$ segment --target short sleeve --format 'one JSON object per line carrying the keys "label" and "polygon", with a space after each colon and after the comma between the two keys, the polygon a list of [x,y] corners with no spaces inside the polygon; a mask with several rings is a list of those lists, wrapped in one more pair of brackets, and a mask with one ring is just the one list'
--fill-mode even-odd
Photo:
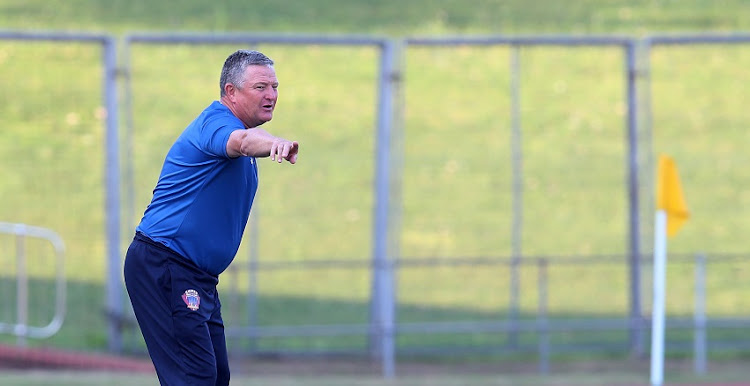
{"label": "short sleeve", "polygon": [[198,144],[203,151],[214,156],[228,158],[226,150],[228,141],[231,133],[235,131],[243,128],[239,121],[235,118],[227,117],[219,117],[206,121],[199,135]]}

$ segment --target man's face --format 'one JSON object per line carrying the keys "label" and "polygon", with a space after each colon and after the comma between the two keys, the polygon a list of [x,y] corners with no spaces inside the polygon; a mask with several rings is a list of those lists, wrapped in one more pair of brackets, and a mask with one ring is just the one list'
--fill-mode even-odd
{"label": "man's face", "polygon": [[262,65],[251,65],[246,68],[245,73],[245,83],[240,87],[235,89],[234,98],[236,109],[235,114],[249,127],[256,127],[272,119],[273,113],[278,96],[278,81],[273,67]]}

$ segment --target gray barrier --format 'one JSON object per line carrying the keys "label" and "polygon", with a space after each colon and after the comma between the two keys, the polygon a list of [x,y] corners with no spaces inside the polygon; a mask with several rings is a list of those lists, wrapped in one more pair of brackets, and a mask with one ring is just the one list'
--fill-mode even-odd
{"label": "gray barrier", "polygon": [[[66,303],[66,282],[64,266],[64,257],[65,249],[63,241],[59,235],[50,229],[22,224],[0,222],[0,233],[14,235],[16,239],[16,277],[17,281],[16,290],[16,322],[0,322],[0,333],[8,333],[18,337],[17,345],[26,346],[26,338],[43,339],[51,337],[59,331],[65,319]],[[50,243],[54,251],[55,257],[55,268],[54,313],[49,323],[42,326],[34,326],[29,320],[29,275],[27,267],[38,262],[30,258],[26,252],[26,243],[28,238],[37,238]],[[13,265],[5,263],[6,267]]]}

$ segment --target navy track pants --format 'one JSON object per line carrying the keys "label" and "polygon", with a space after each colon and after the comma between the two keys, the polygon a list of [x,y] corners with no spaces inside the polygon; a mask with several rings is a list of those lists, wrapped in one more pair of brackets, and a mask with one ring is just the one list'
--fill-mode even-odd
{"label": "navy track pants", "polygon": [[132,306],[160,382],[162,386],[202,385],[209,386],[228,386],[230,376],[221,307],[217,290],[218,277],[210,275],[201,270],[190,261],[163,245],[152,240],[144,235],[137,233],[127,252],[124,267],[125,283]]}

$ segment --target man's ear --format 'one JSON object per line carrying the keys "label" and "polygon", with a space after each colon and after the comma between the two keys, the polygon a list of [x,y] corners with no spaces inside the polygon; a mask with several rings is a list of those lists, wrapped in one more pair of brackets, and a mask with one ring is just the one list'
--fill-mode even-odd
{"label": "man's ear", "polygon": [[233,83],[226,83],[224,87],[225,94],[231,98],[233,98],[236,91],[237,90]]}

